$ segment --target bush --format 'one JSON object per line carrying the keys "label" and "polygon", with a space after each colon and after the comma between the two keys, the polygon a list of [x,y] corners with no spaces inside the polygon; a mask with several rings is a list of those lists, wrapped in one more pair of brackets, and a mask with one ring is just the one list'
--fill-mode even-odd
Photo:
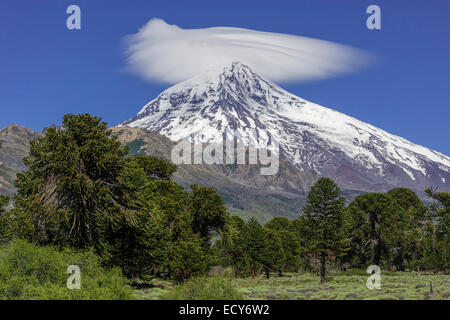
{"label": "bush", "polygon": [[342,272],[338,272],[336,273],[337,275],[348,276],[364,276],[368,277],[371,275],[365,272],[367,271],[364,269],[359,269],[353,268],[351,269],[347,269],[347,270]]}
{"label": "bush", "polygon": [[236,288],[230,278],[217,277],[209,278],[202,277],[191,279],[182,284],[175,286],[170,292],[162,294],[160,298],[164,300],[235,300],[244,299],[243,295]]}
{"label": "bush", "polygon": [[[98,257],[91,251],[80,252],[67,249],[60,251],[52,247],[38,247],[23,240],[15,240],[9,244],[0,247],[0,299],[35,299],[39,300],[56,299],[92,299],[96,300],[109,299],[130,299],[132,291],[119,269],[108,270],[101,268]],[[81,289],[68,290],[66,283],[69,276],[66,272],[69,265],[78,265],[81,271]]]}

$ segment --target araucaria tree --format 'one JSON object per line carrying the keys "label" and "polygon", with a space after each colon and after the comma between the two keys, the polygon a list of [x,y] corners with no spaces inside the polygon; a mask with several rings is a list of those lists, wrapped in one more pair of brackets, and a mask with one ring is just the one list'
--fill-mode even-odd
{"label": "araucaria tree", "polygon": [[29,169],[17,175],[17,193],[14,199],[14,208],[8,214],[8,230],[0,232],[5,235],[11,230],[13,235],[41,245],[49,244],[61,247],[87,248],[93,247],[106,266],[119,267],[128,278],[141,278],[163,274],[179,282],[207,272],[211,233],[221,234],[230,220],[221,197],[211,188],[192,185],[192,194],[170,179],[177,167],[161,158],[147,155],[128,155],[128,148],[123,147],[101,119],[88,114],[64,115],[62,127],[48,129],[44,137],[30,143],[30,155],[23,160]]}
{"label": "araucaria tree", "polygon": [[344,212],[345,204],[345,200],[340,194],[340,189],[332,179],[328,178],[320,178],[315,185],[313,185],[307,198],[307,202],[304,208],[304,217],[306,225],[305,231],[308,233],[309,241],[307,250],[319,258],[320,264],[320,274],[321,282],[326,281],[326,267],[331,258],[343,255],[348,249],[348,238],[345,231],[346,227]]}
{"label": "araucaria tree", "polygon": [[30,168],[26,171],[18,174],[16,184],[18,191],[15,200],[15,222],[20,235],[41,244],[69,245],[73,247],[82,248],[97,244],[100,236],[100,226],[113,222],[118,213],[126,213],[126,205],[119,181],[127,151],[116,138],[111,136],[111,132],[100,118],[85,114],[78,115],[66,114],[63,120],[63,126],[59,128],[53,127],[48,129],[44,137],[30,143],[30,152],[28,157],[24,158],[24,163]]}

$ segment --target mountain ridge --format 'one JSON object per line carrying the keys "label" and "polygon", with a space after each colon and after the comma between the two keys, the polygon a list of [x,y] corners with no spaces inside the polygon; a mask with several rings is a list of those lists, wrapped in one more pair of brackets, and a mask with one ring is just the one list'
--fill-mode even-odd
{"label": "mountain ridge", "polygon": [[301,170],[315,170],[323,176],[328,176],[334,179],[343,187],[371,191],[386,191],[394,187],[406,187],[416,190],[421,190],[432,185],[443,190],[450,190],[450,158],[444,154],[416,144],[352,117],[331,109],[313,103],[292,94],[254,72],[248,67],[238,62],[234,62],[229,66],[208,71],[168,88],[144,106],[136,116],[120,123],[117,127],[126,126],[141,128],[159,133],[175,141],[187,138],[194,142],[208,143],[221,141],[227,135],[226,128],[230,129],[238,136],[250,131],[256,132],[255,137],[250,143],[260,148],[269,148],[268,141],[277,132],[281,157]]}
{"label": "mountain ridge", "polygon": [[[301,172],[286,162],[281,161],[279,174],[272,176],[260,176],[258,166],[232,165],[179,165],[172,179],[188,190],[191,184],[207,185],[215,188],[222,197],[230,213],[245,217],[254,216],[263,221],[267,221],[274,216],[284,216],[292,219],[298,216],[310,187],[319,178],[315,172]],[[0,162],[0,194],[13,195],[15,191],[14,182],[16,173],[27,169],[22,160],[29,152],[29,141],[43,136],[43,134],[18,125],[11,125],[0,130],[0,160],[8,160],[8,165]],[[120,142],[129,147],[129,154],[147,154],[161,157],[170,161],[171,148],[176,144],[167,137],[142,129],[127,127],[111,127],[112,135],[117,136]]]}

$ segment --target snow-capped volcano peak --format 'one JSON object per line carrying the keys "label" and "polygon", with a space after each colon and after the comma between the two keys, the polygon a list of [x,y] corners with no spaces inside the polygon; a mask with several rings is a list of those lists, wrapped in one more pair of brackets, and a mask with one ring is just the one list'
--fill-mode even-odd
{"label": "snow-capped volcano peak", "polygon": [[310,102],[291,94],[254,72],[247,66],[238,62],[234,62],[227,66],[209,70],[169,88],[147,104],[136,116],[119,124],[119,126],[129,126],[147,129],[164,135],[175,141],[188,137],[197,142],[217,142],[222,140],[228,130],[232,130],[236,136],[252,130],[254,138],[251,144],[261,147],[267,147],[267,132],[274,134],[279,142],[282,157],[301,169],[314,169],[323,175],[332,177],[345,187],[369,190],[383,190],[396,186],[404,186],[419,190],[429,186],[435,186],[445,190],[450,190],[450,158],[438,152],[412,143],[402,138],[346,115]]}

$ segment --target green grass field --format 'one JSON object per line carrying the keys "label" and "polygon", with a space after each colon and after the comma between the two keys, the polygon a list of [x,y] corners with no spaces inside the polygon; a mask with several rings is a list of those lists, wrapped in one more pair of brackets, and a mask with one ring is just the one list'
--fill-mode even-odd
{"label": "green grass field", "polygon": [[[367,276],[342,273],[331,275],[327,283],[321,284],[317,275],[305,274],[287,274],[282,277],[273,276],[268,280],[263,277],[254,278],[234,279],[234,284],[246,299],[259,299],[308,300],[419,300],[427,299],[450,300],[450,275],[427,275],[407,272],[391,272],[385,275],[381,274],[381,289],[369,290],[366,286]],[[145,287],[135,290],[134,295],[136,299],[159,299],[160,295],[173,289],[173,284],[169,282],[154,280]],[[430,280],[433,286],[433,293],[430,297]]]}

